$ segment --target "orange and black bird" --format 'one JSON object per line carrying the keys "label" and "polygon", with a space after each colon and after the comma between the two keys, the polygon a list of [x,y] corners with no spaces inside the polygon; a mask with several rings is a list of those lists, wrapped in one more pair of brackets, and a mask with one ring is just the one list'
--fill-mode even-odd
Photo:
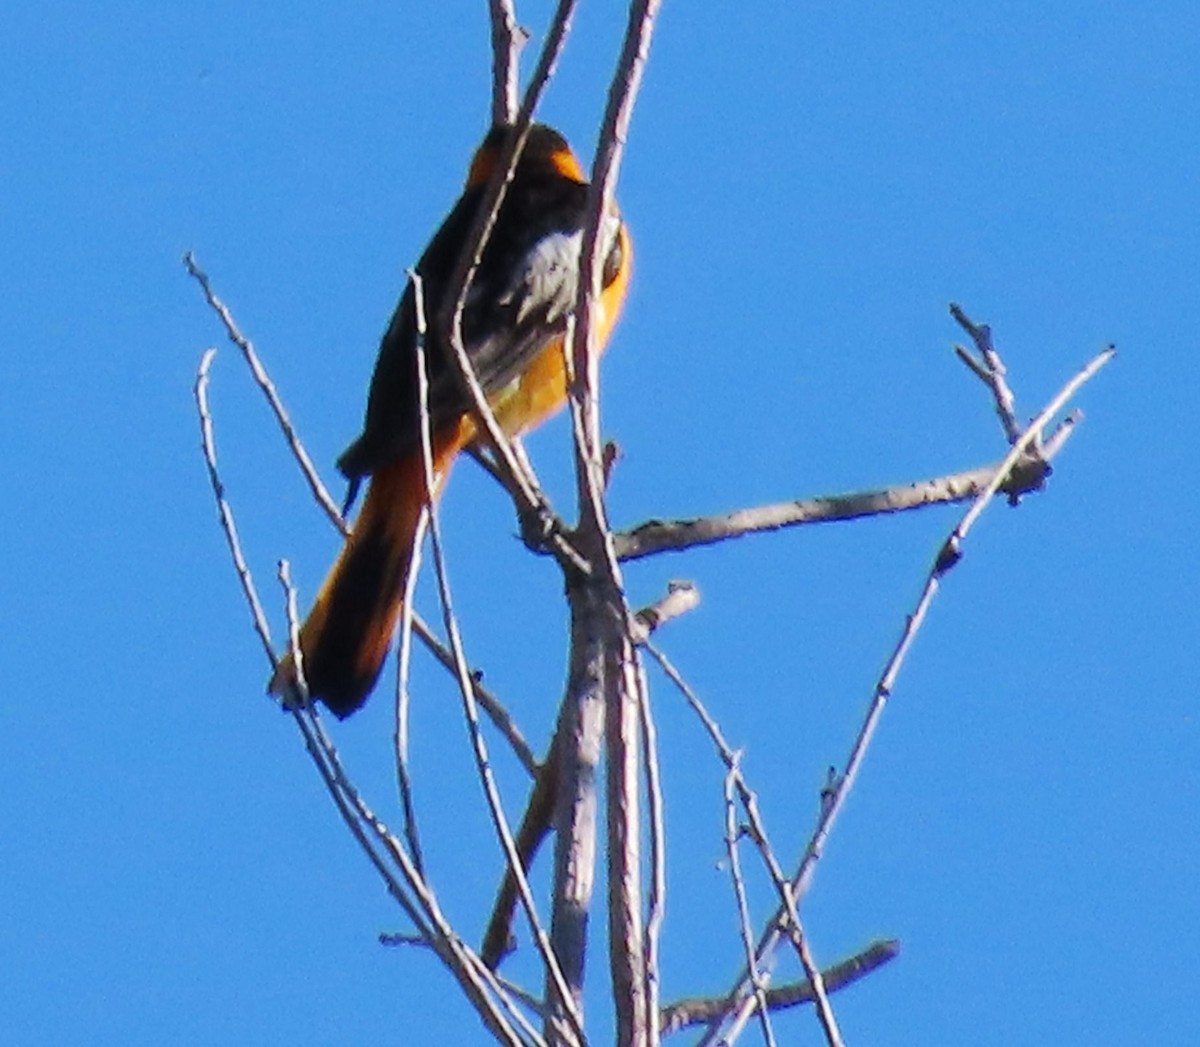
{"label": "orange and black bird", "polygon": [[[368,398],[363,431],[337,461],[349,484],[348,505],[365,478],[370,482],[362,509],[299,634],[303,674],[309,693],[342,719],[362,707],[378,678],[396,628],[427,488],[422,460],[417,377],[417,305],[411,280],[382,338]],[[563,339],[575,303],[588,184],[582,169],[562,135],[545,125],[532,125],[465,302],[461,325],[464,346],[503,431],[513,437],[536,426],[560,409],[567,399]],[[498,124],[489,132],[471,162],[464,192],[431,240],[417,266],[425,306],[428,395],[435,497],[440,493],[456,455],[476,439],[476,425],[441,324],[451,277],[510,129]],[[602,225],[603,277],[596,318],[597,344],[603,346],[621,310],[632,263],[628,231],[614,209]],[[294,659],[289,653],[281,660],[268,688],[287,700],[298,692]]]}

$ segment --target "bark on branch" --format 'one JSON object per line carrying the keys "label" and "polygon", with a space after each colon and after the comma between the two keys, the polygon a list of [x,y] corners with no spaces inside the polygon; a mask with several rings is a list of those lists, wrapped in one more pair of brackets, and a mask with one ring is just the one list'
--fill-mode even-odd
{"label": "bark on branch", "polygon": [[[995,477],[999,462],[970,470],[907,485],[779,503],[703,517],[668,520],[650,520],[614,537],[618,556],[624,562],[664,552],[676,552],[747,535],[814,523],[842,521],[968,501],[978,496]],[[1048,462],[1031,454],[1020,459],[999,488],[1013,498],[1042,489],[1051,471]]]}

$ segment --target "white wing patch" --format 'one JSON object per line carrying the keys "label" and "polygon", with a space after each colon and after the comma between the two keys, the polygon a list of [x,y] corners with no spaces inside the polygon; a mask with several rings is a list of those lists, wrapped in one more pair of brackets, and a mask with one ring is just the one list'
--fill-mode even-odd
{"label": "white wing patch", "polygon": [[547,322],[552,323],[563,317],[570,310],[575,298],[578,262],[582,234],[557,232],[543,237],[526,257],[523,271],[517,275],[514,285],[505,297],[506,302],[518,298],[517,323],[522,323],[533,310],[545,310],[544,317]]}
{"label": "white wing patch", "polygon": [[[543,237],[526,257],[523,269],[516,277],[512,286],[501,299],[507,304],[519,299],[517,322],[521,323],[535,310],[545,310],[543,319],[552,324],[566,316],[573,307],[576,299],[579,256],[582,244],[582,231],[572,233],[556,232]],[[606,217],[601,233],[601,255],[606,256],[611,251],[620,228],[620,217],[610,212]]]}

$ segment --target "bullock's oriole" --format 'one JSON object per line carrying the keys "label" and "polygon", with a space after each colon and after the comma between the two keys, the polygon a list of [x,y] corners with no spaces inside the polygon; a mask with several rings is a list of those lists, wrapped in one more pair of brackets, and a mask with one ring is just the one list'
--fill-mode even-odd
{"label": "bullock's oriole", "polygon": [[[417,320],[415,291],[410,281],[383,337],[370,389],[363,431],[337,462],[350,484],[349,503],[363,478],[369,477],[369,488],[357,521],[300,631],[303,673],[310,694],[343,719],[362,706],[377,680],[397,624],[426,492],[422,461],[417,380]],[[464,347],[503,430],[513,437],[541,423],[566,402],[563,337],[576,297],[588,181],[563,136],[545,125],[532,126],[467,297],[461,325]],[[428,401],[435,496],[440,493],[455,457],[476,438],[476,425],[440,325],[450,278],[510,128],[496,125],[473,156],[463,194],[432,239],[418,263],[427,320]],[[605,263],[596,325],[598,345],[604,344],[621,310],[631,269],[631,245],[627,229],[615,210],[601,228]],[[295,663],[290,653],[283,657],[269,685],[271,692],[291,700],[297,688]]]}

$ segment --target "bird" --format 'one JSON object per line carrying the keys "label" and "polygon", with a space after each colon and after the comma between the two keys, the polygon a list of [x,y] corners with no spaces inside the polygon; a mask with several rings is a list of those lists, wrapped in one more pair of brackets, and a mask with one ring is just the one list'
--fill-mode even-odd
{"label": "bird", "polygon": [[[267,689],[289,705],[317,699],[341,720],[363,707],[381,674],[401,612],[427,492],[422,448],[418,377],[418,294],[410,279],[382,337],[370,386],[362,431],[336,462],[348,482],[347,511],[365,480],[367,487],[362,507],[299,632],[300,672],[291,649],[281,657]],[[462,343],[502,431],[514,438],[544,422],[566,403],[567,385],[564,339],[576,300],[589,187],[586,175],[563,135],[545,124],[532,124],[468,292],[461,320]],[[496,123],[473,155],[462,194],[433,236],[415,268],[423,301],[433,500],[442,493],[454,459],[479,438],[469,396],[462,387],[443,324],[452,276],[512,126]],[[593,322],[597,345],[603,349],[623,307],[631,273],[633,243],[615,202],[604,215],[599,232],[604,267]]]}

